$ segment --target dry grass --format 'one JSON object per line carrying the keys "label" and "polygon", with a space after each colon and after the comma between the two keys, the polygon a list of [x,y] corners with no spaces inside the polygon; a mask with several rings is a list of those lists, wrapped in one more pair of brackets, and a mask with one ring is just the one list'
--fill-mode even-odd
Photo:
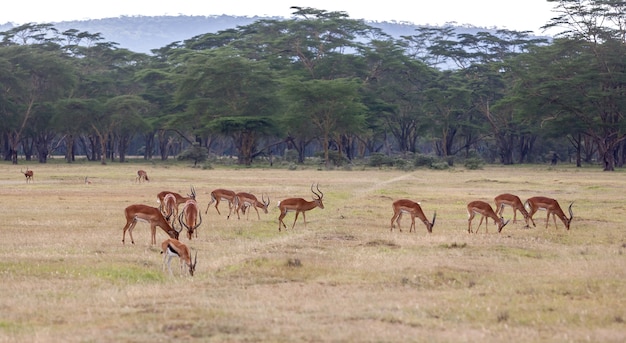
{"label": "dry grass", "polygon": [[[587,341],[620,342],[626,340],[626,250],[624,190],[626,181],[622,172],[604,173],[597,168],[493,167],[475,171],[460,170],[403,172],[394,170],[341,171],[254,169],[237,170],[229,169],[203,170],[180,166],[142,165],[152,179],[151,183],[134,184],[137,165],[36,165],[34,183],[27,186],[18,166],[0,165],[0,199],[2,204],[0,258],[2,285],[0,296],[0,342],[221,341],[335,341],[339,342],[440,341]],[[198,266],[194,278],[163,274],[159,247],[150,247],[149,226],[139,223],[134,231],[136,245],[121,245],[124,207],[135,203],[156,204],[156,194],[163,189],[187,193],[191,184],[196,188],[204,219],[197,241],[180,238],[198,253]],[[506,226],[500,235],[492,221],[488,233],[468,234],[465,204],[478,198],[493,203],[494,195],[511,191],[523,199],[537,194],[558,198],[564,208],[573,200],[575,217],[569,233],[563,226],[545,228],[544,211],[536,216],[537,228],[523,229],[523,221]],[[218,216],[214,208],[204,214],[211,190],[219,187],[270,195],[273,204],[269,214],[240,220]],[[310,198],[309,184],[320,181],[326,208],[308,211],[306,229],[301,218],[292,231],[293,212],[285,218],[289,229],[278,232],[276,201],[289,195]],[[428,217],[436,210],[439,216],[431,235],[418,220],[416,233],[408,233],[410,218],[403,218],[403,232],[389,231],[392,200],[403,197],[419,201]],[[158,230],[157,242],[167,238]],[[87,174],[93,184],[83,184]],[[509,207],[504,217],[513,217]]]}

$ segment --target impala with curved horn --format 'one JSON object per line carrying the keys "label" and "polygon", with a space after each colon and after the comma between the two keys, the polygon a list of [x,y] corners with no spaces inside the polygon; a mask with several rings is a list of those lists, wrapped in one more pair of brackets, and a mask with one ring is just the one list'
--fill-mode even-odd
{"label": "impala with curved horn", "polygon": [[260,219],[258,208],[261,208],[266,215],[268,212],[268,207],[270,203],[270,198],[265,199],[264,195],[262,195],[262,202],[258,201],[258,199],[255,195],[248,193],[242,192],[236,193],[236,198],[235,202],[237,205],[236,211],[239,220],[239,212],[240,210],[245,214],[246,209],[248,209],[248,218],[249,216],[249,208],[251,207],[255,209],[257,213],[258,219]]}
{"label": "impala with curved horn", "polygon": [[160,204],[159,207],[162,210],[164,202],[164,199],[167,194],[171,194],[175,197],[177,206],[178,205],[183,204],[187,201],[191,199],[195,200],[196,194],[195,195],[195,190],[192,185],[192,194],[188,194],[187,198],[178,193],[169,191],[163,191],[157,194],[157,202]]}
{"label": "impala with curved horn", "polygon": [[323,193],[319,190],[319,184],[316,185],[317,191],[313,190],[313,183],[311,186],[311,190],[315,197],[312,201],[308,201],[301,198],[288,198],[278,202],[278,207],[280,211],[280,215],[278,219],[279,223],[279,231],[281,231],[281,227],[287,228],[283,220],[283,219],[289,211],[296,211],[294,222],[292,226],[292,230],[294,228],[299,214],[302,213],[305,227],[306,227],[306,219],[305,212],[317,207],[324,209],[324,206],[322,201],[323,197]]}
{"label": "impala with curved horn", "polygon": [[568,218],[564,213],[559,204],[557,200],[551,198],[539,196],[537,197],[532,197],[527,200],[525,204],[529,210],[529,215],[531,219],[534,214],[539,210],[547,210],[546,229],[548,228],[550,215],[552,214],[555,226],[557,229],[556,217],[558,216],[561,220],[565,226],[569,231],[571,222],[573,218],[573,213],[572,208],[573,202],[569,205],[568,210],[570,217]]}
{"label": "impala with curved horn", "polygon": [[[195,188],[192,187],[191,191],[193,199],[187,200],[183,208],[178,216],[178,220],[181,226],[181,231],[183,227],[186,228],[188,237],[191,241],[194,231],[202,224],[202,220],[199,207],[195,198]],[[196,239],[197,237],[197,230],[196,232]]]}
{"label": "impala with curved horn", "polygon": [[484,218],[486,223],[485,230],[488,233],[487,227],[489,218],[493,219],[496,224],[497,222],[498,230],[499,234],[502,230],[504,226],[506,226],[509,220],[505,222],[503,217],[498,217],[491,207],[488,203],[483,201],[478,200],[468,203],[467,208],[469,218],[468,221],[468,233],[472,233],[472,229],[471,225],[472,221],[476,214],[480,214],[481,217],[478,228],[476,230],[477,234]]}
{"label": "impala with curved horn", "polygon": [[399,229],[401,233],[400,221],[403,213],[409,213],[411,216],[411,220],[412,220],[409,233],[415,230],[415,218],[418,217],[426,226],[428,232],[432,234],[432,228],[434,227],[436,218],[436,212],[434,212],[432,222],[429,222],[424,213],[419,203],[406,199],[399,199],[401,200],[394,201],[392,205],[393,211],[394,213],[391,220],[391,227],[390,231],[393,231],[394,225],[394,220],[396,220]]}
{"label": "impala with curved horn", "polygon": [[184,263],[186,264],[190,275],[193,276],[196,267],[197,261],[197,250],[193,262],[192,262],[190,255],[190,251],[188,247],[184,244],[176,239],[170,238],[162,242],[161,247],[161,254],[164,254],[163,267],[163,271],[165,268],[166,263],[170,273],[170,275],[173,275],[171,268],[171,259],[176,256],[179,257],[180,263],[181,274],[183,274]]}

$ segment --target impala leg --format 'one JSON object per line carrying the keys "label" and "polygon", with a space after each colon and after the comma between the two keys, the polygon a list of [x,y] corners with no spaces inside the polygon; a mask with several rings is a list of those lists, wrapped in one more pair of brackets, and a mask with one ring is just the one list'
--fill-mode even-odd
{"label": "impala leg", "polygon": [[399,215],[395,213],[394,214],[391,219],[390,230],[391,231],[393,231],[394,225],[394,220],[396,220],[397,218],[398,228],[400,228],[399,217]]}
{"label": "impala leg", "polygon": [[286,211],[281,211],[281,213],[278,219],[279,223],[278,224],[279,233],[281,230],[281,223],[283,228],[284,227],[286,230],[286,226],[283,220],[286,214]]}
{"label": "impala leg", "polygon": [[151,223],[151,243],[152,245],[156,245],[156,225],[152,225]]}
{"label": "impala leg", "polygon": [[412,222],[411,221],[410,231],[408,232],[412,232],[415,231],[415,215],[413,214],[411,214],[411,218]]}
{"label": "impala leg", "polygon": [[472,221],[474,217],[475,216],[473,212],[471,212],[469,213],[468,224],[468,233],[472,233],[471,226]]}
{"label": "impala leg", "polygon": [[[301,212],[297,211],[296,210],[295,218],[292,226],[292,230],[294,228],[299,214]],[[306,226],[306,219],[305,221],[305,228]],[[304,217],[304,213],[303,211],[303,215]]]}
{"label": "impala leg", "polygon": [[547,211],[546,225],[546,229],[548,228],[550,215],[552,213],[549,211]]}
{"label": "impala leg", "polygon": [[[129,226],[127,222],[127,224],[128,228],[127,228],[129,235],[131,239],[131,243],[134,244],[134,240],[132,235],[132,231],[134,228],[137,222],[136,219],[133,219],[130,223],[130,225]],[[123,244],[124,242],[124,235],[123,237]],[[124,233],[126,230],[125,228]]]}

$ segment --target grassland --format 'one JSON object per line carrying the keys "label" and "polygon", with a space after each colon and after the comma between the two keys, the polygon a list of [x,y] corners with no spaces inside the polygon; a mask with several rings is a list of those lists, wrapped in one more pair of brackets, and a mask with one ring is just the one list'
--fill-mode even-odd
{"label": "grassland", "polygon": [[[392,342],[407,341],[452,342],[552,341],[559,342],[626,342],[626,265],[625,202],[626,176],[622,171],[606,173],[597,168],[578,169],[568,166],[487,167],[482,170],[364,170],[202,169],[185,166],[134,163],[101,165],[52,163],[29,166],[35,170],[34,183],[27,185],[17,166],[0,164],[0,233],[0,342],[162,342],[166,341],[257,342]],[[185,193],[195,185],[204,220],[197,240],[180,239],[199,254],[195,277],[164,274],[159,246],[150,246],[149,225],[139,223],[134,232],[136,245],[122,245],[123,208],[134,203],[156,204],[156,194],[163,189]],[[488,233],[467,234],[466,203],[478,199],[493,203],[493,196],[510,191],[524,199],[538,194],[557,198],[563,207],[574,201],[574,221],[567,232],[560,221],[545,228],[545,211],[536,215],[537,228],[524,228],[523,220],[508,224],[500,235],[491,220]],[[220,187],[269,195],[272,205],[268,215],[226,219],[223,203],[221,216],[212,208],[204,214],[211,190]],[[300,218],[292,230],[293,212],[285,218],[289,229],[278,232],[276,200],[296,196],[310,199],[309,185],[319,181],[326,208],[308,211],[306,228]],[[418,220],[416,233],[408,233],[409,217],[403,218],[403,232],[389,230],[392,200],[406,197],[420,202],[428,218],[437,210],[437,222],[431,235]],[[137,168],[146,169],[152,182],[137,185],[134,181]],[[511,219],[512,211],[507,207],[504,216]],[[158,230],[157,242],[167,238]],[[92,184],[84,184],[84,176],[89,176]]]}

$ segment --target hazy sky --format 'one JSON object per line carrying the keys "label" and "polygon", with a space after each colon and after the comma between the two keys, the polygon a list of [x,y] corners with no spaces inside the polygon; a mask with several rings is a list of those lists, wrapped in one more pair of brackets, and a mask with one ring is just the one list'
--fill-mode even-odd
{"label": "hazy sky", "polygon": [[548,22],[553,15],[551,11],[553,5],[544,0],[421,0],[414,1],[406,0],[353,1],[301,0],[234,1],[224,0],[217,1],[205,0],[105,0],[101,1],[69,0],[32,0],[23,2],[12,1],[10,5],[4,4],[0,10],[0,24],[8,23],[21,24],[31,22],[46,23],[71,20],[99,19],[108,17],[131,16],[190,15],[207,16],[211,15],[264,16],[277,16],[289,18],[292,12],[290,6],[310,7],[330,11],[344,11],[353,19],[362,19],[380,21],[392,21],[439,25],[451,22],[489,28],[494,27],[521,31],[526,30],[542,33],[539,28]]}

